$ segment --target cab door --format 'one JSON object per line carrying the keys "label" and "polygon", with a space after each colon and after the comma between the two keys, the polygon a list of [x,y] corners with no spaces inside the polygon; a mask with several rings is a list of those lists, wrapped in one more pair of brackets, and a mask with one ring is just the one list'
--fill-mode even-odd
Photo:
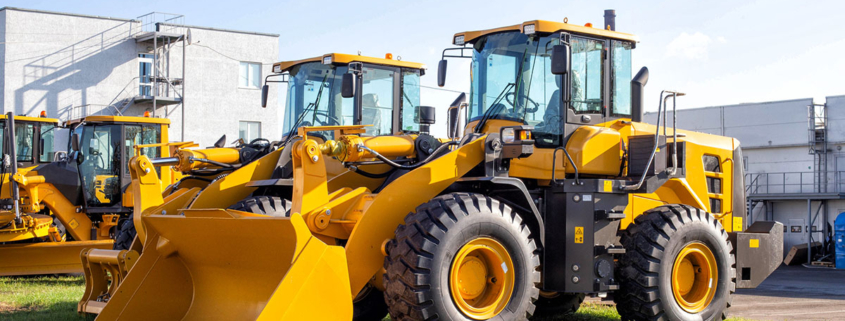
{"label": "cab door", "polygon": [[566,108],[566,126],[565,135],[568,136],[580,126],[598,124],[605,121],[608,98],[606,89],[609,85],[606,75],[609,70],[609,64],[607,63],[608,41],[606,40],[575,35],[570,36],[563,33],[562,39],[569,38],[571,51],[570,62],[571,68],[569,74],[564,77],[566,83],[567,93],[564,99],[564,108]]}

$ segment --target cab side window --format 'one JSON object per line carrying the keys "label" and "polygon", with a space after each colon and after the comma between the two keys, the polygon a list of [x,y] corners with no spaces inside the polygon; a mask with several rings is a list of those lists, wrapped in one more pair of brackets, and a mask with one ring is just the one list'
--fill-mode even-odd
{"label": "cab side window", "polygon": [[394,96],[394,77],[396,77],[396,71],[392,68],[384,68],[372,66],[364,66],[363,70],[362,103],[362,123],[374,125],[366,128],[366,134],[371,135],[388,135],[392,134],[392,119]]}
{"label": "cab side window", "polygon": [[604,64],[603,53],[605,44],[604,41],[576,37],[572,37],[571,48],[571,69],[570,76],[571,82],[570,87],[571,99],[569,108],[577,114],[601,114],[604,105],[603,98],[603,88]]}

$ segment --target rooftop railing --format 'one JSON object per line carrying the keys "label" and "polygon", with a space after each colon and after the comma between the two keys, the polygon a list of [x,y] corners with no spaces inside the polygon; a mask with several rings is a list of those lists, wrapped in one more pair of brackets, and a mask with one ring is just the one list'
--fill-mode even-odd
{"label": "rooftop railing", "polygon": [[160,12],[152,12],[138,17],[137,20],[141,21],[141,31],[144,32],[179,32],[178,27],[172,25],[185,25],[185,16],[180,14],[176,14]]}

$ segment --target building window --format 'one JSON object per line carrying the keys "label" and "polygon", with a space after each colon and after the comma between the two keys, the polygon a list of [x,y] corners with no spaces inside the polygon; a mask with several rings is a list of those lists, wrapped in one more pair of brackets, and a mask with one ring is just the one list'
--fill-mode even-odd
{"label": "building window", "polygon": [[261,65],[258,63],[244,62],[240,62],[239,75],[239,87],[244,88],[260,88],[260,78],[261,74],[260,67]]}
{"label": "building window", "polygon": [[261,137],[261,122],[243,121],[239,121],[239,138],[248,143],[253,140]]}
{"label": "building window", "polygon": [[153,73],[152,69],[153,65],[153,54],[138,54],[139,68],[139,96],[152,96],[152,81]]}

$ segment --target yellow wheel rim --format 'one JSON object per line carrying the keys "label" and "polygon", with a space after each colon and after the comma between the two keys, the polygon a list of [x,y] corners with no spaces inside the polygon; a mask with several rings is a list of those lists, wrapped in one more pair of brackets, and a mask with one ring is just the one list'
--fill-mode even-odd
{"label": "yellow wheel rim", "polygon": [[450,290],[453,301],[461,312],[472,319],[483,320],[491,318],[499,314],[508,305],[514,286],[514,278],[513,263],[509,254],[502,244],[495,240],[485,237],[475,239],[464,245],[458,252],[452,264],[449,277]]}
{"label": "yellow wheel rim", "polygon": [[690,313],[698,313],[704,310],[711,302],[717,290],[718,274],[718,270],[715,257],[710,249],[702,243],[698,242],[693,242],[688,244],[681,250],[676,259],[673,266],[672,277],[672,291],[675,299],[681,308]]}

